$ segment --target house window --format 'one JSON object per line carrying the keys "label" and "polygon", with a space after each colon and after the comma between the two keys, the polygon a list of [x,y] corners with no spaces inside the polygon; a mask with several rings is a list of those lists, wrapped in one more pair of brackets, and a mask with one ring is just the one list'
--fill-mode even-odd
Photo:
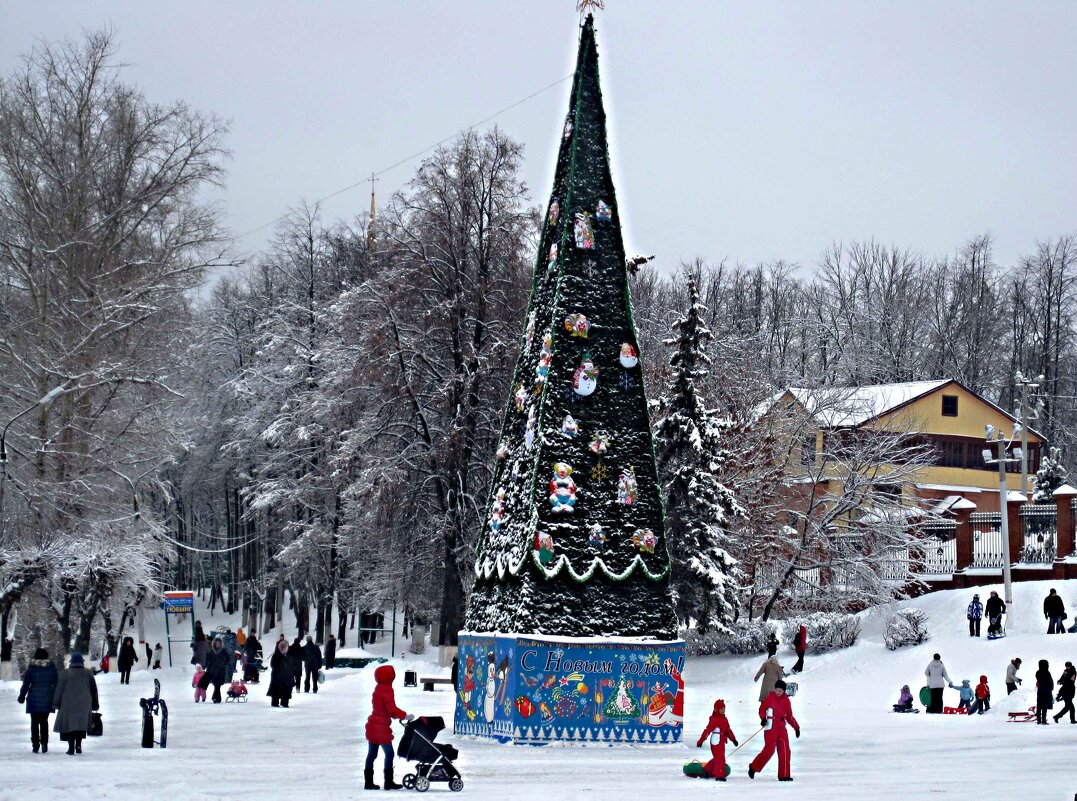
{"label": "house window", "polygon": [[958,416],[958,397],[950,395],[942,395],[942,416],[950,417],[954,417]]}
{"label": "house window", "polygon": [[816,433],[805,434],[801,447],[801,462],[805,465],[814,465],[816,457]]}
{"label": "house window", "polygon": [[944,467],[964,468],[965,464],[965,445],[963,441],[943,440],[937,443],[937,465]]}

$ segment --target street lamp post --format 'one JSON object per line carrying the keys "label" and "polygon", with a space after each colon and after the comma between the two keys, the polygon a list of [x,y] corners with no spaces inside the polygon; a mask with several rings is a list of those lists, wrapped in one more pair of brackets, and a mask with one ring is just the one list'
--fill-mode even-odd
{"label": "street lamp post", "polygon": [[1006,452],[1009,445],[1003,431],[995,431],[992,425],[986,425],[986,440],[990,445],[993,434],[996,438],[997,456],[992,456],[990,450],[985,450],[984,455],[986,464],[997,463],[999,470],[1000,513],[1000,531],[1002,539],[1003,557],[1004,594],[1007,607],[1007,620],[1012,620],[1012,606],[1013,602],[1011,572],[1011,557],[1009,545],[1008,506],[1008,494],[1006,472],[1007,463],[1017,462],[1017,458],[1007,457]]}
{"label": "street lamp post", "polygon": [[1035,379],[1027,378],[1019,370],[1015,376],[1015,386],[1020,389],[1018,416],[1020,422],[1021,448],[1020,460],[1021,464],[1021,490],[1027,497],[1028,491],[1028,450],[1027,421],[1028,399],[1027,394],[1029,389],[1037,389],[1043,381],[1043,375],[1039,376]]}

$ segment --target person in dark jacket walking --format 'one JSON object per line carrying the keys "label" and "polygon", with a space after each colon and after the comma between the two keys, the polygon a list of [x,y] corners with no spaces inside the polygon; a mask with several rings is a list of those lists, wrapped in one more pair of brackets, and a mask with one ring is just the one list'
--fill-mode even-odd
{"label": "person in dark jacket walking", "polygon": [[793,644],[794,650],[797,656],[797,660],[792,669],[792,673],[796,674],[802,671],[804,666],[804,658],[806,653],[807,643],[807,631],[806,626],[801,625],[795,638]]}
{"label": "person in dark jacket walking", "polygon": [[310,692],[313,679],[313,691],[316,695],[318,691],[318,673],[321,667],[322,655],[320,650],[310,635],[307,635],[305,644],[303,647],[303,652],[305,671],[304,692]]}
{"label": "person in dark jacket walking", "polygon": [[210,643],[204,632],[200,621],[196,621],[194,635],[191,646],[193,651],[192,664],[202,665],[206,665]]}
{"label": "person in dark jacket walking", "polygon": [[395,679],[395,669],[390,665],[382,665],[376,669],[374,674],[376,685],[372,697],[372,711],[367,721],[365,730],[368,747],[364,773],[365,781],[364,790],[381,789],[374,782],[374,764],[380,747],[384,754],[385,766],[384,765],[385,790],[401,789],[401,785],[395,783],[393,773],[393,760],[395,753],[392,745],[393,735],[391,724],[393,718],[411,721],[415,718],[396,707],[392,684]]}
{"label": "person in dark jacket walking", "polygon": [[1063,702],[1064,706],[1060,712],[1053,717],[1057,724],[1068,712],[1071,724],[1077,723],[1077,717],[1073,702],[1075,694],[1075,682],[1077,682],[1077,671],[1071,662],[1067,661],[1063,672],[1058,682],[1059,689],[1056,699]]}
{"label": "person in dark jacket walking", "polygon": [[53,695],[58,681],[58,672],[54,664],[49,660],[47,651],[43,648],[38,648],[24,675],[18,699],[19,703],[25,703],[27,712],[31,717],[31,741],[33,753],[48,752],[48,721],[52,706]]}
{"label": "person in dark jacket walking", "polygon": [[1063,621],[1066,615],[1064,603],[1061,597],[1057,594],[1055,589],[1051,588],[1043,604],[1043,610],[1045,617],[1049,622],[1048,633],[1064,633]]}
{"label": "person in dark jacket walking", "polygon": [[132,637],[125,637],[123,640],[117,656],[117,665],[120,676],[120,684],[130,684],[130,674],[137,659],[137,654]]}
{"label": "person in dark jacket walking", "polygon": [[278,642],[270,661],[270,680],[267,694],[271,699],[271,706],[288,708],[294,684],[292,667],[287,653],[288,647],[285,641]]}
{"label": "person in dark jacket walking", "polygon": [[82,741],[90,727],[92,712],[99,710],[98,692],[92,671],[86,669],[81,653],[75,652],[70,655],[69,668],[61,672],[53,695],[52,706],[58,710],[53,730],[60,734],[62,739],[68,742],[68,755],[81,754]]}
{"label": "person in dark jacket walking", "polygon": [[325,665],[327,670],[334,668],[336,655],[337,641],[334,635],[330,634],[325,645]]}
{"label": "person in dark jacket walking", "polygon": [[219,637],[214,640],[207,656],[207,661],[205,667],[206,675],[209,681],[214,687],[212,698],[213,704],[222,703],[221,686],[228,682],[230,655],[223,647],[223,640]]}
{"label": "person in dark jacket walking", "polygon": [[297,693],[301,690],[304,658],[303,647],[299,637],[296,637],[291,646],[288,647],[287,654],[291,668],[294,688]]}
{"label": "person in dark jacket walking", "polygon": [[1048,660],[1039,660],[1039,669],[1035,675],[1037,696],[1036,712],[1037,718],[1037,723],[1041,725],[1047,725],[1048,710],[1053,708],[1054,684],[1053,678],[1049,670]]}
{"label": "person in dark jacket walking", "polygon": [[967,609],[967,618],[969,622],[969,637],[980,637],[980,632],[981,622],[984,610],[978,594],[974,594],[973,600],[969,605]]}
{"label": "person in dark jacket walking", "polygon": [[989,621],[988,636],[1000,636],[1002,628],[1002,616],[1006,611],[1006,603],[999,597],[997,592],[991,591],[990,596],[984,608],[984,613]]}

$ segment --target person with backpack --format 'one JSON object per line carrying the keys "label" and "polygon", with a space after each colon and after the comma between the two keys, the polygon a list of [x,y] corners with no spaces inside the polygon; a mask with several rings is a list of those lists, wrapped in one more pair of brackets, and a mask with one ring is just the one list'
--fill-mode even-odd
{"label": "person with backpack", "polygon": [[805,625],[801,625],[795,638],[793,644],[794,650],[797,656],[797,660],[792,669],[792,673],[797,674],[803,670],[807,644],[807,630]]}
{"label": "person with backpack", "polygon": [[33,753],[46,753],[48,749],[48,721],[52,708],[53,695],[58,681],[58,672],[54,664],[49,660],[48,653],[44,648],[38,648],[24,675],[18,698],[18,703],[25,703],[27,712],[31,717],[31,741]]}
{"label": "person with backpack", "polygon": [[134,665],[137,660],[137,652],[134,646],[133,638],[128,636],[123,639],[117,658],[117,666],[120,676],[120,683],[130,685],[130,675]]}
{"label": "person with backpack", "polygon": [[318,691],[318,674],[321,667],[322,655],[320,650],[311,635],[307,635],[305,644],[303,647],[303,658],[305,670],[304,692],[310,692],[313,678],[313,691],[316,695]]}
{"label": "person with backpack", "polygon": [[1047,725],[1048,710],[1053,709],[1054,686],[1053,678],[1049,670],[1049,664],[1047,660],[1039,660],[1039,669],[1035,674],[1037,694],[1036,713],[1038,725]]}
{"label": "person with backpack", "polygon": [[973,600],[969,605],[967,609],[967,618],[969,622],[969,637],[980,637],[980,631],[981,621],[983,614],[983,607],[978,594],[974,594]]}
{"label": "person with backpack", "polygon": [[376,685],[372,695],[372,710],[367,720],[365,730],[368,748],[364,772],[364,789],[371,790],[382,789],[374,783],[374,764],[380,747],[384,755],[384,770],[385,790],[394,790],[401,789],[401,785],[394,782],[393,761],[394,757],[392,723],[393,718],[410,721],[414,719],[414,715],[406,713],[395,705],[395,697],[392,685],[396,674],[392,665],[381,665],[375,671],[374,676]]}
{"label": "person with backpack", "polygon": [[1068,711],[1071,724],[1077,723],[1077,719],[1073,702],[1075,694],[1075,681],[1077,681],[1077,671],[1071,662],[1067,661],[1063,672],[1058,682],[1059,689],[1056,698],[1064,704],[1062,710],[1053,717],[1057,724]]}
{"label": "person with backpack", "polygon": [[1044,599],[1043,608],[1044,614],[1049,623],[1048,629],[1048,633],[1064,633],[1063,621],[1067,618],[1063,601],[1054,588],[1050,588],[1048,596]]}
{"label": "person with backpack", "polygon": [[930,703],[927,709],[927,713],[941,714],[943,710],[943,690],[948,686],[953,687],[952,680],[949,676],[939,654],[935,653],[932,660],[924,671],[930,693]]}
{"label": "person with backpack", "polygon": [[1006,603],[999,597],[997,592],[991,591],[990,596],[984,608],[984,612],[987,617],[989,622],[988,637],[992,639],[1002,636],[1002,617],[1006,611]]}
{"label": "person with backpack", "polygon": [[52,707],[58,710],[53,730],[60,734],[62,739],[68,742],[67,755],[82,754],[82,742],[90,728],[92,713],[99,709],[98,693],[95,679],[91,671],[85,668],[84,659],[81,653],[73,652],[69,659],[69,667],[60,673],[53,695]]}

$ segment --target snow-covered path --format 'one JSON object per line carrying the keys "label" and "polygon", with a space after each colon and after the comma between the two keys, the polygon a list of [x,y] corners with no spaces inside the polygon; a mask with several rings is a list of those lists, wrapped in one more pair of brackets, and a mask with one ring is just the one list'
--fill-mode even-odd
{"label": "snow-covered path", "polygon": [[[1005,711],[1030,707],[1036,659],[1049,658],[1056,679],[1065,660],[1077,660],[1077,636],[1044,636],[1038,611],[1047,583],[1017,586],[1018,631],[997,642],[967,637],[963,612],[972,592],[937,593],[910,603],[931,615],[932,642],[891,654],[882,646],[880,616],[867,618],[861,642],[847,651],[809,658],[793,708],[804,729],[803,739],[793,741],[793,784],[777,783],[774,762],[752,782],[746,775],[747,764],[761,743],[761,735],[732,757],[733,775],[725,785],[682,777],[681,764],[708,755],[693,747],[715,697],[727,699],[731,724],[742,742],[758,728],[753,675],[761,658],[709,657],[689,661],[686,745],[626,747],[513,747],[443,735],[460,747],[465,796],[477,799],[541,799],[587,795],[599,799],[701,798],[714,796],[761,799],[966,799],[976,801],[1010,798],[1071,799],[1077,791],[1077,726],[1005,723]],[[332,671],[318,696],[301,694],[288,710],[270,708],[263,689],[254,688],[248,704],[193,704],[188,667],[151,673],[135,672],[130,687],[121,687],[115,674],[99,677],[106,736],[88,740],[82,757],[68,757],[57,739],[47,755],[30,754],[28,718],[16,703],[17,683],[0,684],[0,799],[88,799],[148,797],[167,799],[286,799],[308,794],[331,799],[362,798],[363,727],[372,688],[372,671]],[[937,649],[955,681],[987,673],[993,690],[993,712],[979,718],[888,714],[902,683],[920,687],[924,666]],[[172,710],[168,749],[141,750],[138,698],[149,693],[156,674]],[[451,717],[452,693],[403,689],[398,678],[397,703],[407,711]],[[1024,687],[1007,700],[1002,676],[1011,657],[1022,656]],[[1068,604],[1077,604],[1077,593],[1067,583],[1055,582]],[[398,670],[418,666],[414,656],[396,662]],[[429,793],[450,794],[445,784],[435,784]],[[398,778],[407,767],[398,760]]]}

